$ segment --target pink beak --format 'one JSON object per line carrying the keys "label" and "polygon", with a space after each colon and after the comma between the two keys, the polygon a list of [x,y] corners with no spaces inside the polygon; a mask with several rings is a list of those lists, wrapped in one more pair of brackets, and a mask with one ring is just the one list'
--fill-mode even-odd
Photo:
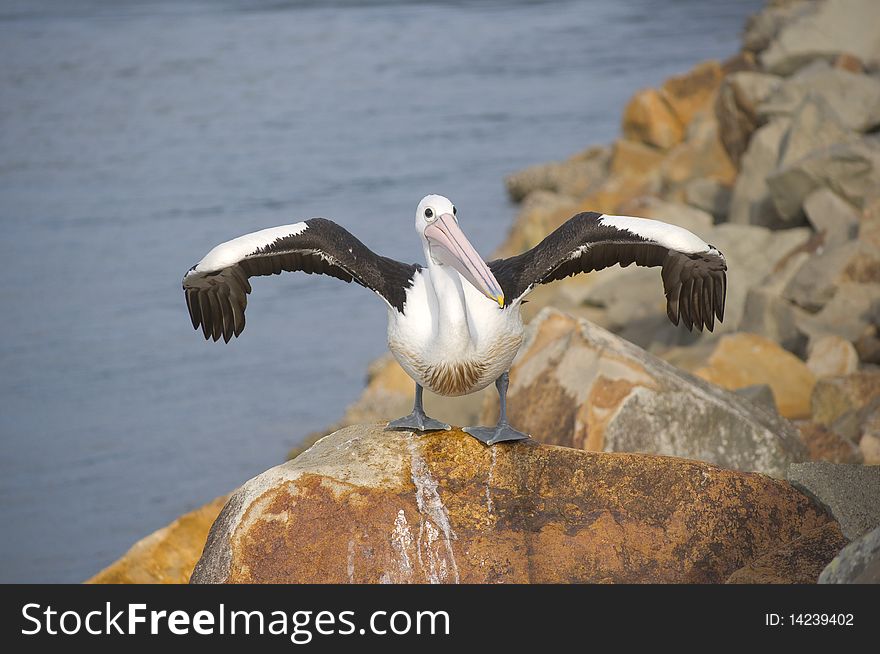
{"label": "pink beak", "polygon": [[447,213],[441,215],[425,229],[424,234],[429,243],[432,256],[442,263],[453,267],[479,291],[503,307],[504,303],[503,291],[489,268],[461,230],[452,214]]}

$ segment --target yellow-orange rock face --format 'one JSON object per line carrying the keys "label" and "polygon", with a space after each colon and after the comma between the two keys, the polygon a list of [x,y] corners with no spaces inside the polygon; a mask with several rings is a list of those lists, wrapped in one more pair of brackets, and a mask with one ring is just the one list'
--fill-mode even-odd
{"label": "yellow-orange rock face", "polygon": [[741,333],[723,337],[709,359],[707,365],[694,371],[696,375],[730,390],[758,384],[768,384],[772,390],[781,415],[791,419],[809,418],[811,414],[810,397],[816,382],[815,376],[801,360],[771,340],[755,334]]}
{"label": "yellow-orange rock face", "polygon": [[194,583],[299,583],[692,582],[720,582],[749,561],[830,522],[830,517],[787,483],[758,474],[735,472],[696,461],[647,455],[595,453],[526,441],[489,448],[459,430],[424,435],[383,431],[382,425],[351,426],[326,437],[297,459],[267,471],[236,491],[216,522],[192,579]]}

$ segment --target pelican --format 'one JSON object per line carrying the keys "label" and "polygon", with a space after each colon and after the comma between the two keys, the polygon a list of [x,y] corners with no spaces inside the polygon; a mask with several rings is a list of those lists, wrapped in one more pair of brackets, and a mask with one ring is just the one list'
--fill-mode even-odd
{"label": "pelican", "polygon": [[461,230],[456,208],[448,198],[430,194],[422,199],[415,213],[415,225],[427,265],[407,264],[376,254],[343,227],[321,217],[254,232],[217,245],[184,275],[183,288],[193,327],[202,329],[205,339],[229,341],[243,332],[251,277],[297,271],[327,275],[368,288],[387,304],[387,344],[394,357],[416,384],[413,412],[388,424],[390,430],[425,431],[449,430],[451,426],[426,416],[422,402],[423,387],[446,397],[475,393],[494,382],[501,402],[497,425],[465,427],[465,431],[487,445],[529,437],[508,424],[506,406],[509,369],[524,336],[520,309],[524,299],[535,286],[618,264],[660,267],[669,318],[676,326],[681,321],[687,329],[713,330],[715,317],[723,321],[726,291],[726,261],[720,251],[683,228],[650,219],[585,212],[576,214],[532,249],[513,257],[485,262]]}

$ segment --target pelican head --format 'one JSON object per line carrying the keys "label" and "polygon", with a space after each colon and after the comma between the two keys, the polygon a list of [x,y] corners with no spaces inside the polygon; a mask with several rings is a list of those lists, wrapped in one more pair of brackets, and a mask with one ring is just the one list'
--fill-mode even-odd
{"label": "pelican head", "polygon": [[438,195],[428,195],[421,200],[416,211],[415,222],[416,229],[423,243],[428,265],[450,266],[460,273],[467,281],[483,294],[503,307],[504,297],[500,286],[486,263],[471,244],[459,227],[456,208],[448,198]]}

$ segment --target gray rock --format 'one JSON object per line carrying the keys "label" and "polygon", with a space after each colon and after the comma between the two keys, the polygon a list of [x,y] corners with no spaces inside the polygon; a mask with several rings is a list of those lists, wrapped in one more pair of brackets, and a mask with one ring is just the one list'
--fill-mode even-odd
{"label": "gray rock", "polygon": [[819,576],[818,583],[823,584],[880,584],[880,526],[846,546],[828,565]]}
{"label": "gray rock", "polygon": [[812,315],[804,313],[796,314],[795,321],[800,332],[814,339],[830,334],[839,336],[854,343],[864,335],[870,326],[875,324],[873,316],[880,306],[880,284],[863,284],[848,282],[843,282],[834,287],[833,296],[818,313]]}
{"label": "gray rock", "polygon": [[[775,214],[783,219],[789,219],[800,214],[803,203],[807,196],[818,188],[826,186],[859,209],[864,207],[866,198],[880,186],[880,149],[871,139],[858,142],[842,143],[819,149],[769,175],[765,180]],[[732,209],[733,213],[737,197],[735,188]]]}
{"label": "gray rock", "polygon": [[775,402],[775,398],[771,387],[767,384],[757,384],[734,390],[735,394],[761,407],[765,410],[778,414],[778,409]]}
{"label": "gray rock", "polygon": [[804,315],[802,310],[779,296],[777,292],[759,287],[755,287],[748,290],[743,311],[743,316],[739,326],[739,330],[764,336],[780,344],[783,348],[800,356],[804,353],[808,339],[798,325],[799,319]]}
{"label": "gray rock", "polygon": [[826,507],[840,525],[845,536],[850,539],[858,538],[880,525],[880,466],[868,466],[856,464],[838,464],[826,462],[793,463],[785,474],[788,481]]}
{"label": "gray rock", "polygon": [[[511,423],[533,434],[556,433],[555,444],[598,450],[655,453],[710,461],[726,467],[778,475],[786,469],[788,462],[805,460],[807,453],[796,428],[785,419],[727,391],[684,372],[619,337],[590,323],[546,307],[529,325],[524,343],[512,370],[508,404]],[[491,399],[484,409],[482,420],[492,420],[497,413],[497,400]]]}
{"label": "gray rock", "polygon": [[743,50],[757,54],[766,49],[776,37],[780,30],[796,16],[812,13],[813,9],[808,3],[796,0],[792,2],[775,3],[770,2],[759,12],[749,17],[747,21],[743,36]]}
{"label": "gray rock", "polygon": [[842,143],[857,140],[857,136],[851,133],[842,123],[833,107],[821,96],[809,90],[793,112],[791,124],[781,143],[777,166],[784,167],[798,161],[817,149]]}
{"label": "gray rock", "polygon": [[697,178],[687,182],[684,188],[684,199],[690,205],[711,215],[715,222],[722,222],[726,220],[730,205],[731,189],[723,185],[716,180],[707,178]]}
{"label": "gray rock", "polygon": [[594,147],[567,160],[535,165],[507,176],[505,182],[510,198],[517,203],[533,192],[539,190],[550,191],[575,198],[583,195],[607,177],[610,154],[610,149],[606,147]]}
{"label": "gray rock", "polygon": [[776,34],[770,37],[769,46],[758,56],[763,68],[774,74],[788,75],[813,60],[819,58],[830,60],[840,53],[849,53],[857,56],[869,67],[875,67],[880,59],[880,41],[877,37],[877,26],[880,22],[880,4],[874,0],[827,0],[826,2],[806,4],[801,11],[791,14],[789,19],[783,20]]}
{"label": "gray rock", "polygon": [[834,296],[844,270],[859,249],[861,244],[852,241],[835,248],[825,248],[814,255],[800,268],[783,290],[783,297],[808,311],[817,312]]}
{"label": "gray rock", "polygon": [[724,79],[719,89],[715,107],[715,112],[719,125],[719,136],[726,150],[734,163],[738,164],[747,147],[752,134],[759,125],[768,121],[759,121],[758,106],[772,94],[781,84],[783,78],[754,71],[741,71],[729,75]]}
{"label": "gray rock", "polygon": [[753,133],[746,150],[740,162],[740,172],[736,179],[731,198],[729,221],[737,224],[767,226],[778,226],[782,223],[771,200],[766,180],[776,169],[781,144],[790,124],[790,119],[782,118],[761,127]]}
{"label": "gray rock", "polygon": [[852,206],[828,188],[821,188],[812,192],[804,201],[804,211],[809,222],[818,233],[824,235],[823,248],[834,248],[856,238],[859,228],[859,215]]}
{"label": "gray rock", "polygon": [[833,110],[844,128],[864,132],[880,124],[880,80],[873,77],[826,66],[804,69],[783,84],[779,84],[761,100],[756,112],[757,122],[766,122],[775,118],[793,115],[809,94],[821,97]]}

